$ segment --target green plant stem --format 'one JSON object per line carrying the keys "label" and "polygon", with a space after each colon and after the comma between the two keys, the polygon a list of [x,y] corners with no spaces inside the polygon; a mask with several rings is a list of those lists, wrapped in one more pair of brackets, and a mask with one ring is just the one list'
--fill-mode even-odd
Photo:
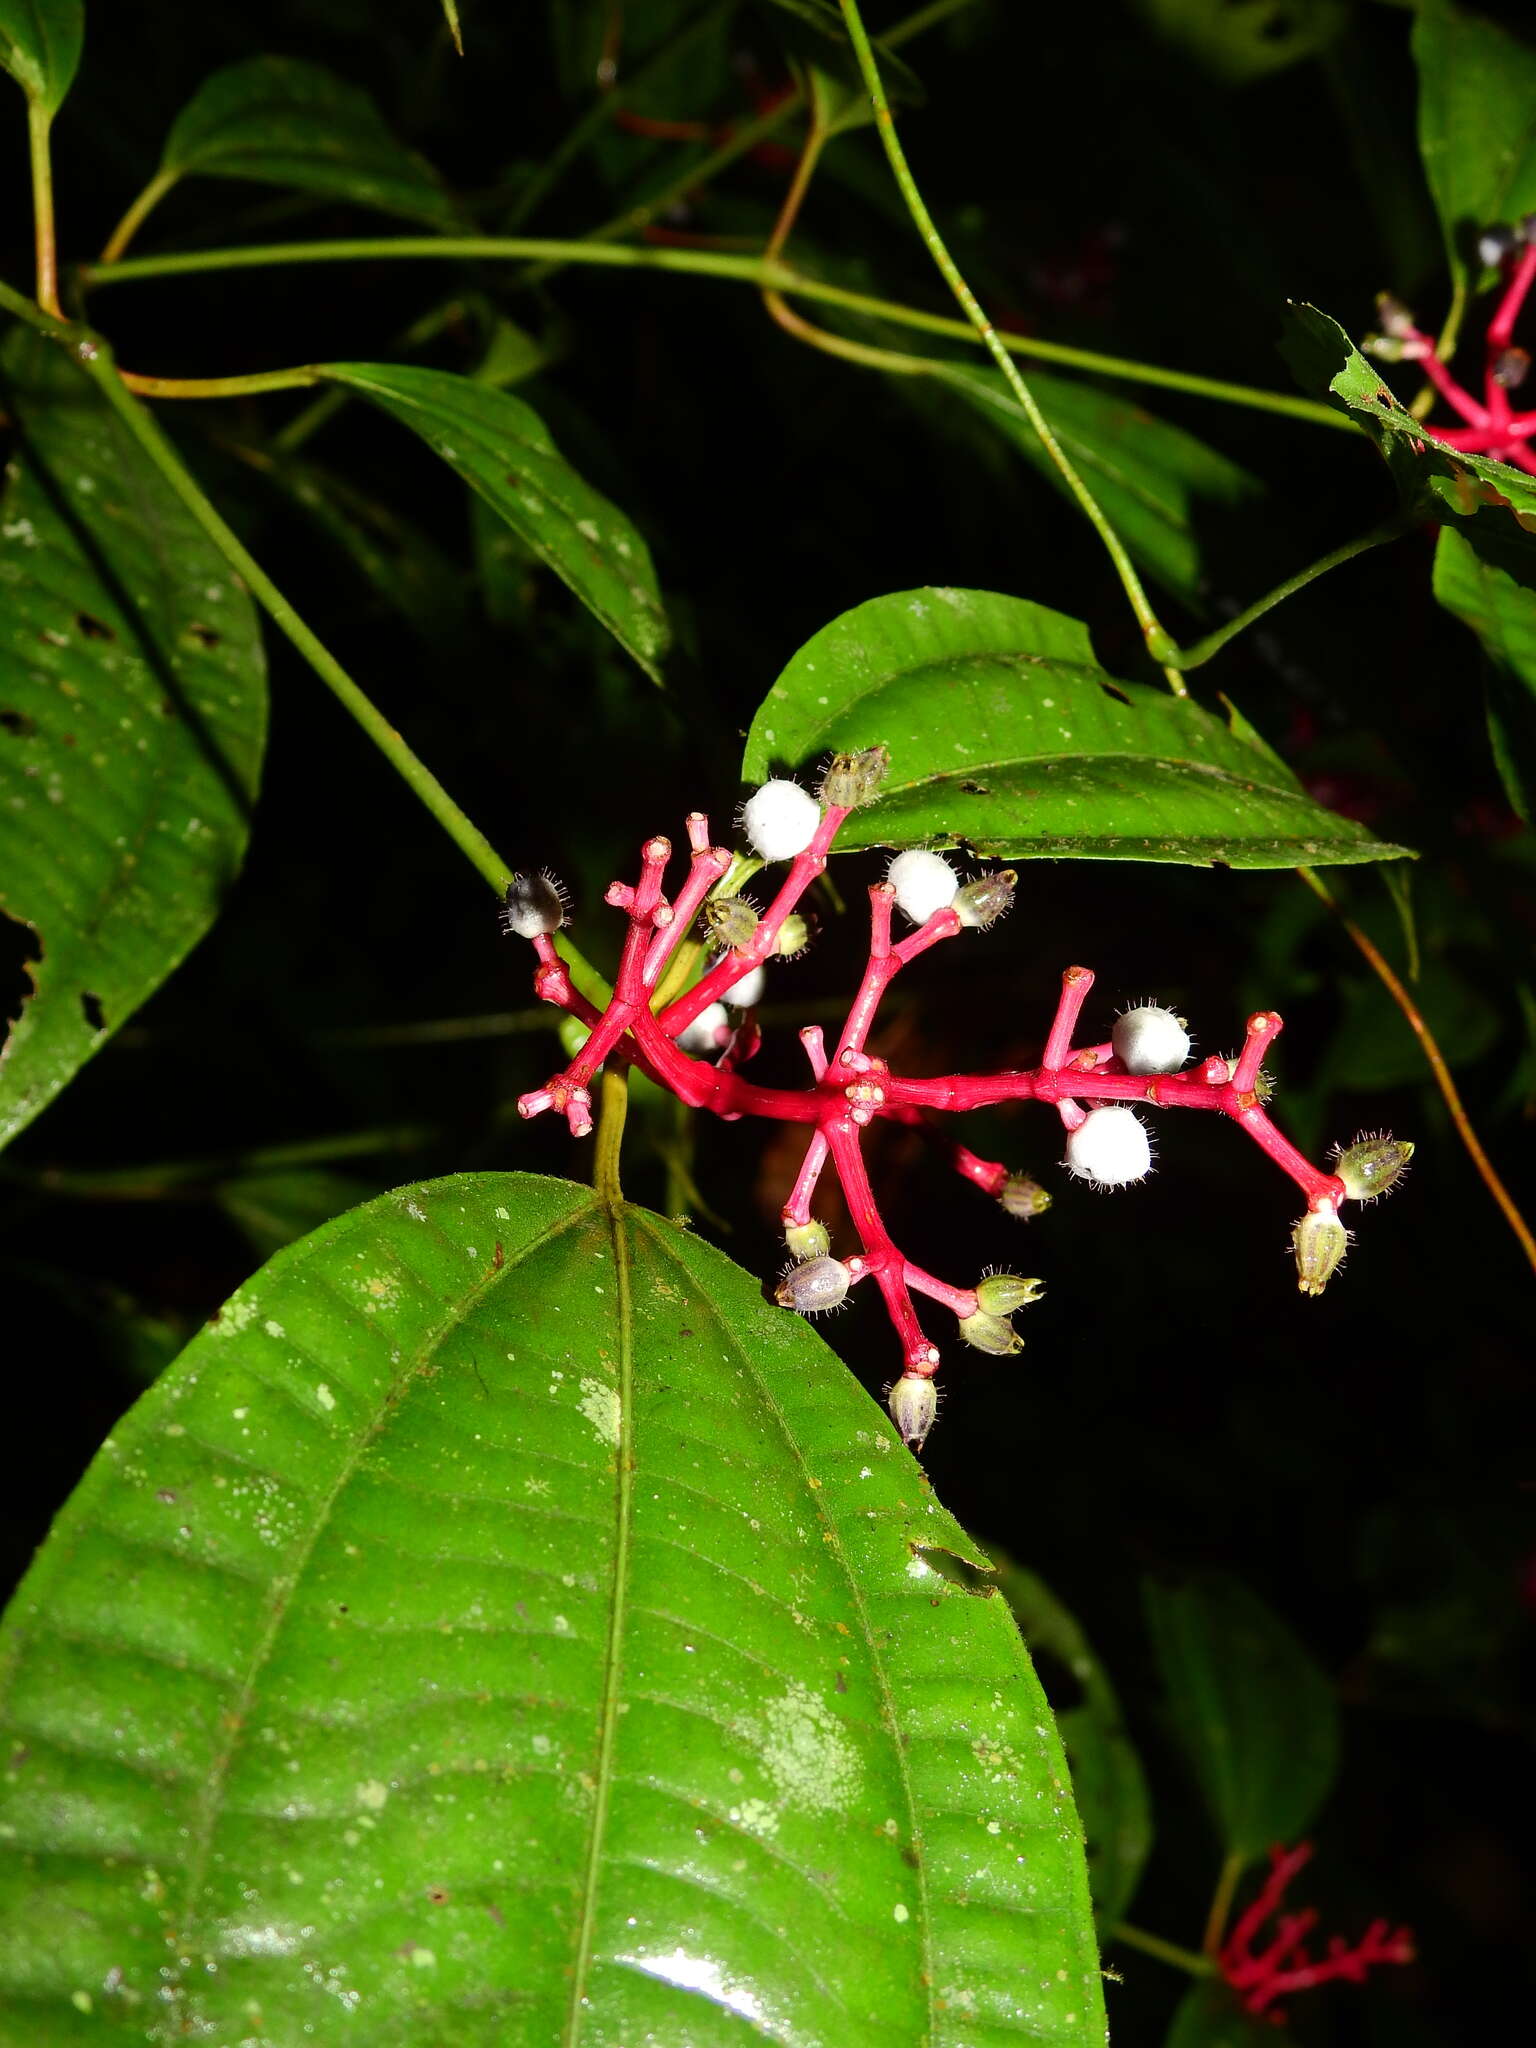
{"label": "green plant stem", "polygon": [[1121,1922],[1113,1930],[1112,1939],[1162,1960],[1194,1976],[1205,1977],[1214,1974],[1215,1966],[1210,1957],[1173,1943],[1128,1923]]}
{"label": "green plant stem", "polygon": [[55,318],[62,318],[58,297],[56,232],[51,167],[50,140],[52,115],[42,103],[28,94],[28,131],[33,202],[37,301],[43,310]]}
{"label": "green plant stem", "polygon": [[1219,1954],[1223,1941],[1234,1895],[1247,1861],[1240,1853],[1232,1852],[1227,1855],[1220,1869],[1208,1914],[1202,1941],[1204,1955],[1213,1961]]}
{"label": "green plant stem", "polygon": [[0,1182],[78,1199],[133,1201],[158,1199],[181,1190],[263,1172],[277,1171],[387,1153],[417,1152],[440,1136],[437,1126],[408,1124],[370,1129],[198,1159],[163,1162],[124,1168],[23,1167],[0,1163]]}
{"label": "green plant stem", "polygon": [[621,1061],[611,1058],[603,1070],[600,1094],[600,1116],[594,1151],[593,1184],[600,1198],[611,1206],[618,1206],[624,1200],[620,1180],[620,1155],[627,1111],[629,1086],[627,1070]]}
{"label": "green plant stem", "polygon": [[1171,663],[1178,647],[1158,619],[1123,542],[1059,442],[991,322],[954,261],[923,200],[897,136],[893,115],[856,0],[840,0],[841,8],[876,115],[877,128],[894,177],[916,229],[969,322],[998,367],[1056,467],[1108,552],[1153,659],[1163,666],[1174,694],[1187,695],[1184,683]]}
{"label": "green plant stem", "polygon": [[1183,671],[1202,665],[1222,649],[1227,643],[1276,606],[1329,571],[1378,546],[1396,540],[1411,530],[1412,522],[1395,517],[1338,548],[1294,574],[1220,628],[1169,658],[1171,665]]}
{"label": "green plant stem", "polygon": [[147,398],[208,400],[260,394],[266,392],[311,387],[320,380],[320,372],[307,365],[291,369],[214,378],[192,379],[161,378],[123,370],[117,371],[121,382],[134,393]]}
{"label": "green plant stem", "polygon": [[[833,305],[914,330],[979,345],[972,323],[844,288],[797,272],[792,266],[714,251],[521,237],[429,237],[397,236],[269,244],[133,258],[121,263],[84,265],[79,275],[90,287],[233,270],[328,262],[399,260],[523,261],[547,256],[552,263],[656,271],[709,277]],[[1354,435],[1360,431],[1347,417],[1316,401],[1020,335],[998,334],[996,339],[1009,354],[1255,410]]]}
{"label": "green plant stem", "polygon": [[147,217],[178,181],[179,173],[161,169],[148,183],[129,206],[103,247],[101,261],[108,262],[119,260]]}

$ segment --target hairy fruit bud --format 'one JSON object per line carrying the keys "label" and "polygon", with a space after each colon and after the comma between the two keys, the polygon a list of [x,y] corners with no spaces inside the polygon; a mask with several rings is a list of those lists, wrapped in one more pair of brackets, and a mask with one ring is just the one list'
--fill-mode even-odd
{"label": "hairy fruit bud", "polygon": [[745,804],[741,814],[742,827],[756,854],[765,861],[771,862],[794,858],[809,846],[821,821],[821,810],[815,799],[797,783],[787,779],[776,779],[763,784]]}
{"label": "hairy fruit bud", "polygon": [[791,1267],[775,1291],[775,1299],[781,1305],[807,1315],[825,1312],[840,1306],[847,1294],[851,1277],[847,1264],[828,1256],[819,1256]]}
{"label": "hairy fruit bud", "polygon": [[759,924],[758,912],[748,899],[741,897],[712,898],[704,907],[704,919],[713,940],[726,950],[739,951],[750,945]]}
{"label": "hairy fruit bud", "polygon": [[1113,1050],[1129,1073],[1141,1076],[1177,1073],[1185,1064],[1190,1053],[1190,1037],[1183,1021],[1169,1009],[1150,1004],[1129,1008],[1117,1018],[1112,1033]]}
{"label": "hairy fruit bud", "polygon": [[1348,1233],[1331,1210],[1309,1211],[1294,1227],[1292,1240],[1298,1276],[1298,1289],[1304,1294],[1320,1296],[1345,1255],[1349,1241]]}
{"label": "hairy fruit bud", "polygon": [[785,1244],[793,1258],[799,1262],[817,1261],[827,1256],[830,1240],[826,1226],[817,1219],[812,1219],[803,1224],[787,1224],[784,1233]]}
{"label": "hairy fruit bud", "polygon": [[977,878],[960,889],[953,902],[953,907],[962,925],[971,928],[986,929],[1006,915],[1013,905],[1017,880],[1016,870],[1005,869]]}
{"label": "hairy fruit bud", "polygon": [[1349,1198],[1361,1202],[1373,1201],[1390,1192],[1403,1178],[1415,1149],[1411,1142],[1396,1140],[1387,1133],[1360,1133],[1348,1147],[1336,1147],[1333,1156],[1334,1172],[1343,1183]]}
{"label": "hairy fruit bud", "polygon": [[894,1383],[888,1397],[889,1410],[903,1440],[914,1451],[921,1448],[933,1424],[937,1408],[937,1391],[931,1378],[908,1374]]}
{"label": "hairy fruit bud", "polygon": [[820,787],[821,800],[828,808],[853,809],[876,800],[889,765],[889,750],[881,744],[858,752],[837,754],[825,772]]}
{"label": "hairy fruit bud", "polygon": [[1007,1214],[1023,1221],[1044,1214],[1052,1205],[1052,1195],[1029,1175],[1009,1174],[997,1198]]}
{"label": "hairy fruit bud", "polygon": [[1044,1290],[1041,1280],[999,1272],[984,1276],[975,1290],[978,1308],[987,1314],[996,1317],[1007,1316],[1041,1298]]}
{"label": "hairy fruit bud", "polygon": [[979,1310],[970,1315],[958,1318],[958,1333],[968,1344],[989,1355],[1008,1356],[1023,1349],[1023,1341],[1004,1317]]}
{"label": "hairy fruit bud", "polygon": [[509,934],[529,939],[554,933],[564,924],[566,915],[565,900],[560,886],[552,877],[543,874],[515,875],[507,889],[501,914],[504,929]]}
{"label": "hairy fruit bud", "polygon": [[1144,1178],[1151,1169],[1150,1137],[1145,1126],[1132,1110],[1116,1105],[1094,1109],[1067,1138],[1065,1167],[1076,1177],[1090,1181],[1096,1187],[1108,1189],[1128,1185]]}
{"label": "hairy fruit bud", "polygon": [[927,850],[913,849],[898,854],[891,863],[886,877],[895,892],[897,904],[914,924],[923,925],[939,911],[953,905],[960,886],[958,876],[942,855]]}
{"label": "hairy fruit bud", "polygon": [[811,935],[810,925],[805,915],[795,912],[786,916],[780,926],[777,942],[777,951],[780,957],[793,958],[803,952],[809,944]]}

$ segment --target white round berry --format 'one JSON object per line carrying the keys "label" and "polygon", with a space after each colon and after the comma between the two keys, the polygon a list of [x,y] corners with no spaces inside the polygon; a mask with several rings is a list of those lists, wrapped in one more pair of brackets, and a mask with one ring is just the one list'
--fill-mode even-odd
{"label": "white round berry", "polygon": [[1171,1010],[1153,1005],[1142,1005],[1127,1010],[1116,1019],[1112,1034],[1113,1050],[1129,1073],[1137,1075],[1171,1074],[1179,1071],[1188,1059],[1191,1041],[1183,1023]]}
{"label": "white round berry", "polygon": [[742,828],[759,858],[770,862],[794,858],[810,845],[821,819],[820,807],[810,793],[789,779],[776,779],[763,784],[745,804],[741,816]]}
{"label": "white round berry", "polygon": [[1071,1174],[1103,1189],[1129,1185],[1144,1178],[1152,1166],[1149,1132],[1133,1111],[1120,1105],[1095,1108],[1068,1137],[1065,1163]]}
{"label": "white round berry", "polygon": [[745,974],[725,993],[724,1000],[732,1009],[745,1010],[756,1005],[762,998],[766,984],[766,973],[760,965]]}
{"label": "white round berry", "polygon": [[952,904],[960,888],[959,877],[942,855],[930,851],[915,849],[898,854],[891,863],[887,877],[896,894],[897,905],[916,924],[924,924],[936,913]]}
{"label": "white round berry", "polygon": [[678,1034],[675,1042],[680,1050],[694,1056],[707,1056],[720,1050],[719,1033],[730,1026],[730,1018],[724,1004],[716,1002],[709,1005]]}

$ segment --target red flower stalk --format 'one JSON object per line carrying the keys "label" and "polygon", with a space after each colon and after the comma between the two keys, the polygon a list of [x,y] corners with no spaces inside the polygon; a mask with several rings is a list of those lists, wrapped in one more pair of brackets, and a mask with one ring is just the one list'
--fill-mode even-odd
{"label": "red flower stalk", "polygon": [[[1385,1963],[1410,1963],[1416,1955],[1408,1928],[1390,1929],[1386,1920],[1375,1920],[1352,1946],[1339,1936],[1330,1937],[1325,1956],[1313,1960],[1302,1941],[1318,1919],[1313,1909],[1288,1914],[1280,1911],[1286,1888],[1315,1852],[1307,1841],[1289,1851],[1277,1846],[1270,1850],[1271,1869],[1258,1895],[1236,1922],[1218,1957],[1222,1974],[1249,2012],[1266,2013],[1278,2024],[1285,2016],[1273,2001],[1333,1980],[1363,1981],[1370,1969]],[[1269,1945],[1255,1954],[1253,1942],[1272,1915],[1275,1929]]]}
{"label": "red flower stalk", "polygon": [[[1302,1292],[1321,1293],[1349,1241],[1337,1213],[1345,1199],[1371,1200],[1400,1178],[1413,1147],[1381,1135],[1361,1139],[1337,1156],[1335,1173],[1312,1166],[1266,1115],[1262,1057],[1282,1026],[1275,1012],[1254,1014],[1236,1058],[1207,1057],[1185,1073],[1189,1036],[1173,1013],[1146,1005],[1120,1017],[1112,1042],[1075,1048],[1072,1039],[1094,975],[1081,966],[1068,967],[1038,1068],[906,1079],[865,1049],[884,994],[902,968],[934,946],[995,922],[1011,904],[1015,878],[1007,869],[967,883],[936,853],[898,855],[889,879],[870,888],[870,943],[862,980],[831,1052],[818,1026],[800,1031],[813,1081],[803,1090],[758,1086],[738,1072],[760,1042],[751,1013],[725,1007],[739,987],[755,1002],[762,963],[804,946],[805,921],[796,911],[852,807],[873,800],[886,765],[883,748],[834,760],[815,799],[792,782],[770,782],[746,806],[743,823],[763,861],[790,860],[788,874],[764,912],[718,889],[733,856],[711,843],[707,819],[697,811],[686,819],[691,863],[673,901],[662,890],[671,845],[658,837],[643,844],[638,882],[611,884],[605,898],[629,920],[613,995],[601,1014],[575,991],[553,935],[564,920],[564,900],[546,877],[517,878],[508,892],[504,924],[536,946],[535,992],[591,1027],[585,1046],[563,1070],[518,1102],[524,1118],[555,1108],[579,1137],[592,1131],[591,1082],[605,1059],[618,1052],[685,1103],[731,1120],[752,1114],[808,1126],[805,1157],[781,1217],[793,1263],[776,1294],[781,1304],[811,1313],[838,1306],[852,1287],[873,1280],[900,1338],[904,1373],[891,1392],[891,1408],[906,1440],[919,1446],[933,1420],[940,1352],[921,1326],[913,1295],[937,1302],[956,1316],[959,1336],[974,1347],[1000,1356],[1021,1348],[1008,1318],[1040,1293],[1039,1283],[998,1272],[969,1287],[952,1286],[907,1259],[885,1229],[862,1155],[863,1132],[878,1119],[929,1126],[937,1114],[1029,1099],[1053,1105],[1066,1131],[1069,1170],[1101,1188],[1141,1179],[1152,1164],[1145,1124],[1125,1104],[1213,1110],[1232,1118],[1302,1189],[1308,1209],[1292,1235]],[[954,1169],[1018,1218],[1041,1213],[1050,1199],[1032,1180],[958,1146],[946,1147]],[[676,948],[702,911],[721,954],[694,985],[657,1009],[659,988]],[[846,1259],[831,1258],[827,1232],[810,1207],[819,1177],[829,1163],[841,1184],[861,1248]],[[917,928],[893,940],[893,913],[899,906]]]}
{"label": "red flower stalk", "polygon": [[1377,309],[1384,333],[1367,339],[1366,351],[1384,360],[1418,362],[1431,385],[1466,424],[1460,427],[1425,426],[1426,435],[1455,450],[1494,457],[1536,475],[1536,455],[1529,444],[1536,435],[1536,412],[1516,413],[1510,405],[1510,393],[1524,381],[1532,362],[1528,351],[1513,345],[1513,331],[1536,277],[1536,215],[1530,215],[1514,229],[1494,228],[1480,238],[1479,252],[1484,262],[1501,268],[1506,286],[1486,329],[1482,402],[1465,389],[1440,359],[1433,338],[1418,329],[1410,312],[1390,295],[1380,295]]}

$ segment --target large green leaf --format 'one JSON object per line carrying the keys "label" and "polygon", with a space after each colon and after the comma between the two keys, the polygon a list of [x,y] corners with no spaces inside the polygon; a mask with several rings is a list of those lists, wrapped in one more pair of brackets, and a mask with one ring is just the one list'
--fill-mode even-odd
{"label": "large green leaf", "polygon": [[[1192,435],[1151,415],[1135,401],[1083,383],[1030,370],[1029,385],[1055,435],[1133,555],[1167,588],[1198,609],[1203,568],[1196,522],[1200,514],[1215,520],[1260,493],[1256,479]],[[1070,494],[1032,425],[997,371],[955,363],[936,368],[933,381],[953,389],[1006,436],[1019,453],[1063,494]],[[912,380],[917,396],[926,380]]]}
{"label": "large green leaf", "polygon": [[1178,1584],[1148,1579],[1143,1590],[1147,1617],[1171,1719],[1227,1854],[1251,1861],[1277,1843],[1293,1843],[1304,1834],[1331,1788],[1339,1762],[1338,1707],[1333,1687],[1285,1622],[1237,1578],[1213,1571]]}
{"label": "large green leaf", "polygon": [[1426,434],[1423,425],[1402,406],[1373,365],[1355,348],[1340,325],[1314,306],[1292,303],[1281,348],[1301,384],[1333,402],[1369,434],[1391,469],[1403,501],[1423,516],[1445,522],[1469,521],[1489,506],[1509,515],[1510,538],[1523,534],[1536,555],[1536,477],[1491,458],[1452,450]]}
{"label": "large green leaf", "polygon": [[1489,658],[1488,719],[1495,758],[1512,805],[1528,824],[1536,817],[1536,553],[1517,535],[1511,545],[1504,523],[1485,513],[1466,532],[1445,528],[1438,537],[1433,578],[1434,593],[1441,604],[1476,633]]}
{"label": "large green leaf", "polygon": [[1485,227],[1513,223],[1536,205],[1536,48],[1478,14],[1466,12],[1441,0],[1418,0],[1412,45],[1419,75],[1419,143],[1425,171],[1440,219],[1458,295],[1493,275],[1485,270],[1476,251],[1476,237]]}
{"label": "large green leaf", "polygon": [[[1074,1690],[1075,1704],[1055,1703],[1057,1725],[1072,1773],[1074,1794],[1085,1833],[1091,1893],[1098,1922],[1108,1938],[1129,1908],[1152,1844],[1152,1820],[1149,1797],[1140,1762],[1126,1732],[1119,1701],[1107,1673],[1077,1621],[1038,1576],[1010,1562],[989,1546],[999,1583],[1037,1668],[1043,1655],[1053,1658]],[[1052,1690],[1048,1666],[1044,1678],[1048,1695]]]}
{"label": "large green leaf", "polygon": [[849,818],[840,846],[968,843],[981,852],[1008,856],[1117,858],[1261,868],[1382,859],[1403,852],[1311,801],[1284,763],[1236,721],[1230,726],[1188,699],[1111,678],[1096,664],[1085,625],[1045,607],[994,593],[936,587],[876,598],[833,621],[793,656],[753,720],[744,758],[744,777],[759,781],[780,766],[806,767],[828,751],[887,744],[892,766],[880,803]]}
{"label": "large green leaf", "polygon": [[0,597],[0,911],[32,927],[40,950],[30,995],[0,1054],[0,1144],[24,1127],[184,957],[213,921],[243,856],[266,730],[265,669],[254,609],[223,561],[81,372],[50,344],[19,334],[7,348],[2,372],[20,439],[0,515]]}
{"label": "large green leaf", "polygon": [[678,1227],[559,1180],[484,1174],[407,1188],[337,1220],[280,1255],[238,1294],[112,1435],[14,1600],[0,1657],[0,1698],[14,1760],[4,1789],[8,1947],[0,1951],[0,2044],[346,2042],[356,2047],[725,2048],[742,2040],[967,2048],[1103,2042],[1104,2023],[1082,1848],[1059,1743],[1004,1602],[954,1586],[924,1555],[975,1555],[871,1401],[799,1321],[764,1305],[759,1283]]}
{"label": "large green leaf", "polygon": [[84,11],[82,0],[0,0],[0,64],[18,81],[29,100],[39,105],[50,115],[55,113],[69,90],[79,64],[84,34]]}
{"label": "large green leaf", "polygon": [[399,365],[332,363],[323,367],[325,377],[359,392],[419,434],[573,591],[647,673],[657,679],[670,635],[648,548],[634,526],[560,456],[537,414],[519,398],[447,372]]}
{"label": "large green leaf", "polygon": [[444,228],[460,225],[455,205],[433,169],[393,136],[366,92],[317,65],[293,58],[265,56],[230,65],[209,77],[176,119],[168,135],[157,180],[162,190],[188,176],[235,178],[299,189]]}

